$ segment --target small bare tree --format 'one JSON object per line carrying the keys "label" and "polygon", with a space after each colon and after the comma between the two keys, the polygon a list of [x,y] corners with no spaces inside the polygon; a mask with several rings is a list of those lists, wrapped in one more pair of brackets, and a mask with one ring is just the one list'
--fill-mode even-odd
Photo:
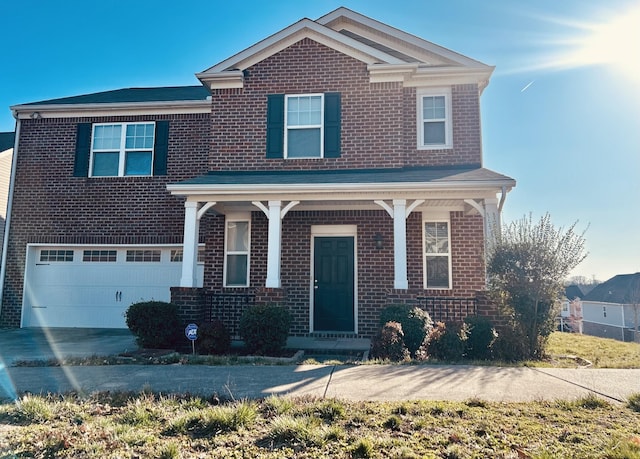
{"label": "small bare tree", "polygon": [[523,358],[539,358],[543,356],[548,336],[553,331],[564,280],[575,267],[586,258],[584,232],[578,235],[575,231],[576,222],[565,231],[561,228],[555,229],[548,212],[538,222],[534,223],[530,214],[503,227],[488,255],[488,270],[490,290],[494,299],[512,321],[513,328],[524,352]]}

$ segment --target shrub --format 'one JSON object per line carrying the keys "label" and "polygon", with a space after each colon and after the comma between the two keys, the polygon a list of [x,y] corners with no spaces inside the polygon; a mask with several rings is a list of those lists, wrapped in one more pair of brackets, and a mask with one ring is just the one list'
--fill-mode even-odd
{"label": "shrub", "polygon": [[231,344],[231,338],[230,333],[221,320],[214,320],[213,322],[207,323],[203,323],[198,329],[198,337],[197,342],[199,351],[204,354],[224,354],[229,351]]}
{"label": "shrub", "polygon": [[467,335],[466,325],[452,322],[449,323],[437,322],[429,337],[428,350],[428,356],[441,360],[454,361],[462,359],[465,351]]}
{"label": "shrub", "polygon": [[492,347],[493,355],[495,359],[507,362],[516,362],[526,360],[529,355],[527,343],[528,342],[523,331],[515,322],[500,328],[497,338]]}
{"label": "shrub", "polygon": [[380,314],[380,325],[382,326],[388,322],[400,322],[404,336],[404,342],[412,357],[416,357],[419,350],[425,343],[433,327],[433,323],[428,313],[417,307],[402,304],[390,305],[383,309]]}
{"label": "shrub", "polygon": [[157,348],[162,349],[174,347],[180,335],[181,329],[177,306],[171,303],[156,301],[146,301],[132,304],[125,313],[126,321],[127,326],[136,337],[139,345],[144,348]]}
{"label": "shrub", "polygon": [[241,317],[239,323],[239,334],[243,339],[249,352],[261,355],[279,355],[283,348],[285,347],[291,323],[291,315],[288,310],[280,306],[274,305],[256,305],[246,310]]}
{"label": "shrub", "polygon": [[491,358],[492,346],[497,337],[497,333],[490,320],[485,317],[479,316],[469,316],[464,321],[466,325],[467,332],[466,347],[465,353],[467,358],[472,359],[487,360]]}
{"label": "shrub", "polygon": [[409,352],[404,341],[404,334],[402,329],[402,325],[398,322],[387,322],[378,332],[373,338],[371,348],[371,355],[373,358],[386,359],[393,361],[403,361],[409,359]]}
{"label": "shrub", "polygon": [[640,393],[632,393],[628,398],[627,403],[627,407],[628,407],[634,411],[640,413]]}

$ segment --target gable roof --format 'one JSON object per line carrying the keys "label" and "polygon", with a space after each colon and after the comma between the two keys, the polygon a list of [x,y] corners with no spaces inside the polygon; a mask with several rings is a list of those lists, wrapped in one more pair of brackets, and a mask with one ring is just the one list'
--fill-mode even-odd
{"label": "gable roof", "polygon": [[492,72],[493,67],[392,27],[348,9],[341,7],[315,21],[305,18],[201,72],[195,75],[209,88],[242,88],[244,78],[244,70],[305,38],[313,40],[361,61],[367,65],[371,82],[401,81],[408,86],[423,86],[431,84],[442,84],[443,76],[453,83],[478,83],[481,89],[485,87]]}
{"label": "gable roof", "polygon": [[589,301],[598,301],[602,302],[626,304],[636,302],[640,302],[640,272],[633,274],[625,274],[617,275],[603,283],[598,285],[585,296],[582,300]]}
{"label": "gable roof", "polygon": [[0,132],[0,152],[4,152],[5,151],[13,148],[15,143],[15,132]]}
{"label": "gable roof", "polygon": [[573,300],[577,298],[583,298],[584,294],[581,288],[577,285],[570,285],[565,288],[565,297],[570,300]]}

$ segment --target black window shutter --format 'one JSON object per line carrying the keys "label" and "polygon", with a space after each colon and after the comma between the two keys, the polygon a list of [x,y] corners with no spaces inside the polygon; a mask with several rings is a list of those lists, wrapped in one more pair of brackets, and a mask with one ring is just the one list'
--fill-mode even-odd
{"label": "black window shutter", "polygon": [[324,158],[335,158],[340,157],[341,119],[341,102],[340,93],[325,93],[324,122]]}
{"label": "black window shutter", "polygon": [[266,158],[284,158],[284,101],[285,99],[284,94],[275,94],[273,95],[268,95],[267,104],[267,147]]}
{"label": "black window shutter", "polygon": [[153,175],[167,175],[168,138],[169,132],[169,121],[164,120],[162,121],[156,121],[156,127],[154,149]]}
{"label": "black window shutter", "polygon": [[91,123],[79,123],[77,126],[76,147],[75,151],[74,168],[74,177],[87,177],[89,169],[90,146],[91,140]]}

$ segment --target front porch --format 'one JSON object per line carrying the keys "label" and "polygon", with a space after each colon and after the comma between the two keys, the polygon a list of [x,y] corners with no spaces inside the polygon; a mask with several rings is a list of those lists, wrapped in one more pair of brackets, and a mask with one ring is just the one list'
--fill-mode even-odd
{"label": "front porch", "polygon": [[[497,310],[484,291],[477,292],[474,297],[444,297],[420,296],[420,291],[412,293],[389,291],[384,302],[374,310],[366,308],[373,325],[360,333],[320,332],[291,332],[288,342],[288,347],[300,349],[330,351],[330,350],[355,351],[365,350],[369,348],[371,338],[378,325],[379,312],[384,306],[392,304],[408,304],[417,306],[428,313],[434,322],[461,322],[468,316],[486,316],[496,324],[500,322]],[[287,308],[289,301],[283,289],[263,289],[248,293],[211,292],[201,288],[173,287],[171,291],[172,302],[179,307],[180,317],[183,323],[202,323],[221,320],[229,331],[233,340],[241,340],[238,330],[239,321],[244,311],[256,304],[277,303]]]}

